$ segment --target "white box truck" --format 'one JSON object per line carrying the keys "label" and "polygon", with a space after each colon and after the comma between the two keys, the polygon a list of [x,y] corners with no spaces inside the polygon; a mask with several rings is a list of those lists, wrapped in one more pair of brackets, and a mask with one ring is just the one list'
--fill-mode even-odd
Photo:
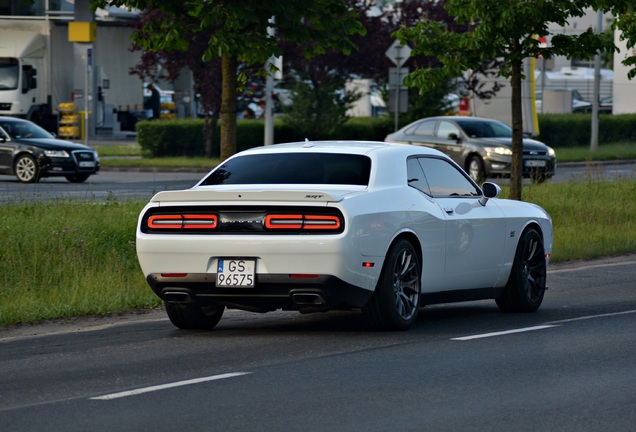
{"label": "white box truck", "polygon": [[[0,116],[5,115],[26,118],[54,131],[57,127],[58,109],[60,103],[75,102],[76,111],[88,109],[91,114],[92,127],[111,127],[114,118],[143,109],[143,88],[139,77],[129,75],[129,71],[138,61],[140,54],[130,52],[132,28],[124,24],[110,23],[97,23],[97,41],[91,45],[68,42],[68,23],[48,20],[21,20],[1,19],[0,24]],[[87,63],[87,53],[89,49],[92,54],[90,68]]]}

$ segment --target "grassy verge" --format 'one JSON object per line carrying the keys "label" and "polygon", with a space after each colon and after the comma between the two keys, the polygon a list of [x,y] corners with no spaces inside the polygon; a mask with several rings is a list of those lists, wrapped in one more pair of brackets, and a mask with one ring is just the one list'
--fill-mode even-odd
{"label": "grassy verge", "polygon": [[0,325],[22,322],[31,322],[46,319],[94,314],[109,314],[137,308],[149,308],[159,303],[150,291],[138,266],[134,242],[134,235],[137,216],[144,204],[140,202],[109,202],[104,204],[66,201],[58,201],[51,203],[20,203],[0,206],[0,292],[3,299],[0,303]]}
{"label": "grassy verge", "polygon": [[557,160],[559,162],[597,161],[604,160],[615,160],[636,159],[636,143],[622,143],[602,144],[595,152],[591,152],[589,146],[583,147],[561,148],[556,148]]}
{"label": "grassy verge", "polygon": [[[0,325],[93,314],[106,314],[156,306],[159,302],[146,283],[137,262],[134,242],[137,217],[145,203],[137,201],[99,203],[71,201],[57,201],[44,203],[19,202],[0,206],[0,296]],[[636,193],[636,181],[630,180],[600,181],[549,183],[524,186],[523,200],[539,204],[552,215],[555,232],[553,262],[624,254],[636,252],[636,201],[632,198]]]}

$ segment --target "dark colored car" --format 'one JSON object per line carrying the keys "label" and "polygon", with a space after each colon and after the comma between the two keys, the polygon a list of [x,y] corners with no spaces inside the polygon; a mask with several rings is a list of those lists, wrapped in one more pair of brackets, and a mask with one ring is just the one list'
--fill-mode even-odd
{"label": "dark colored car", "polygon": [[[442,151],[463,167],[474,180],[479,182],[488,177],[504,177],[510,175],[512,163],[512,129],[503,123],[492,119],[458,116],[445,116],[420,119],[387,136],[384,141],[426,146]],[[554,150],[543,143],[532,139],[523,138],[523,176],[541,181],[552,177],[555,173],[556,159]]]}
{"label": "dark colored car", "polygon": [[29,183],[38,182],[42,177],[63,176],[69,181],[76,183],[84,182],[89,176],[97,173],[100,168],[100,161],[97,152],[85,145],[58,139],[53,135],[30,121],[11,117],[0,117],[0,174],[15,175],[20,182]]}

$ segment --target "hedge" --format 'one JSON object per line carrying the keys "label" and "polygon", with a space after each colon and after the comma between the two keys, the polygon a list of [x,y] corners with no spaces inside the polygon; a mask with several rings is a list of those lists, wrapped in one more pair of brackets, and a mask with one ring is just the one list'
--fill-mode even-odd
{"label": "hedge", "polygon": [[[539,115],[539,133],[538,139],[554,148],[588,146],[591,139],[591,114],[561,114]],[[602,114],[599,117],[599,144],[622,142],[636,142],[636,114],[622,114],[618,115]]]}
{"label": "hedge", "polygon": [[[166,121],[141,121],[137,123],[137,139],[144,157],[160,157],[177,156],[200,157],[205,152],[202,133],[204,121],[200,119]],[[288,126],[280,119],[276,119],[274,125],[274,138],[276,143],[302,141],[306,138],[311,140],[334,139],[383,141],[386,135],[393,132],[393,119],[387,115],[379,117],[362,117],[352,118],[332,136],[306,137]],[[591,132],[591,114],[548,114],[539,116],[540,135],[536,138],[555,148],[585,146],[589,144]],[[599,125],[599,143],[604,143],[636,141],[636,114],[623,114],[619,115],[601,114]],[[263,145],[264,135],[264,120],[238,120],[237,125],[237,151]],[[213,157],[219,157],[220,127],[218,124],[215,135],[215,146],[212,153]]]}

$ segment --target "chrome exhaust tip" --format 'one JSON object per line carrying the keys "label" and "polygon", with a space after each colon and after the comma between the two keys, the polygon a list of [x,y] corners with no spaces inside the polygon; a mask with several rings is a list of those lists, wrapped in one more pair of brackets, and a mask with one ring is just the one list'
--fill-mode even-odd
{"label": "chrome exhaust tip", "polygon": [[325,305],[326,301],[322,295],[317,293],[292,293],[292,299],[295,304],[299,306],[318,306]]}

